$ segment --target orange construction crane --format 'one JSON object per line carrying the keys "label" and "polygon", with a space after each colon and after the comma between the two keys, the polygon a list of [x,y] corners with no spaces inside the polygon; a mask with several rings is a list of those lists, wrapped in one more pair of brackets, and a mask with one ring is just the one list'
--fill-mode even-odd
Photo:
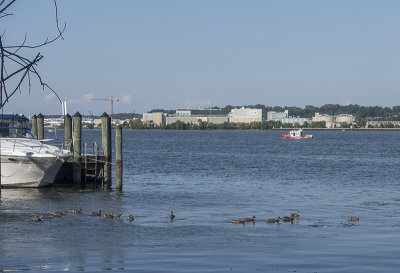
{"label": "orange construction crane", "polygon": [[109,101],[111,104],[111,122],[113,119],[113,103],[115,102],[119,102],[119,99],[113,98],[113,96],[112,96],[108,99],[93,99],[91,100],[105,101]]}

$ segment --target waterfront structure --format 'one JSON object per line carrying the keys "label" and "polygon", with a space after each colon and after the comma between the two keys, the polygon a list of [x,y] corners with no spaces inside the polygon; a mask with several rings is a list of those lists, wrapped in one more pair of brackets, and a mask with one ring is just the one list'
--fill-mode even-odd
{"label": "waterfront structure", "polygon": [[176,110],[176,111],[175,115],[180,116],[191,116],[191,111],[189,110]]}
{"label": "waterfront structure", "polygon": [[326,128],[334,128],[335,121],[335,117],[330,115],[325,114],[315,113],[315,115],[316,116],[312,117],[312,122],[325,122]]}
{"label": "waterfront structure", "polygon": [[285,112],[281,112],[269,111],[267,113],[267,121],[281,121],[283,119],[288,118],[288,110],[283,111]]}
{"label": "waterfront structure", "polygon": [[258,122],[262,122],[262,109],[255,109],[247,108],[241,107],[243,108],[236,109],[232,109],[230,113],[228,114],[229,122],[236,123],[245,123]]}
{"label": "waterfront structure", "polygon": [[82,117],[82,122],[83,126],[92,125],[94,125],[94,119],[92,118],[86,118]]}
{"label": "waterfront structure", "polygon": [[44,121],[44,126],[47,127],[57,127],[62,125],[63,123],[64,125],[64,119],[62,118],[45,118]]}
{"label": "waterfront structure", "polygon": [[281,124],[291,124],[295,125],[296,123],[300,125],[304,125],[306,123],[310,124],[312,121],[312,120],[308,118],[294,117],[286,117],[288,118],[283,118],[279,120],[283,123]]}
{"label": "waterfront structure", "polygon": [[364,127],[369,128],[389,128],[394,127],[392,128],[398,127],[396,128],[400,127],[400,121],[367,121],[366,126]]}
{"label": "waterfront structure", "polygon": [[101,118],[97,118],[93,119],[94,128],[95,127],[100,127],[101,125]]}
{"label": "waterfront structure", "polygon": [[207,122],[208,120],[206,116],[201,116],[193,115],[195,116],[189,115],[191,116],[181,115],[168,115],[166,118],[166,125],[174,123],[178,121],[180,121],[184,123],[198,124],[200,122]]}
{"label": "waterfront structure", "polygon": [[342,123],[353,124],[351,123],[355,122],[355,117],[352,115],[344,114],[340,114],[342,115],[335,116],[336,120],[336,123]]}
{"label": "waterfront structure", "polygon": [[[200,122],[206,122],[212,124],[222,124],[228,122],[239,123],[262,122],[262,109],[239,108],[241,109],[232,109],[229,115],[192,115],[190,110],[177,110],[175,114],[170,114],[166,116],[166,120],[165,124],[168,125],[180,121],[184,123],[198,124]],[[144,118],[148,119],[147,114],[143,114]]]}
{"label": "waterfront structure", "polygon": [[312,119],[312,122],[319,122],[324,121],[326,124],[326,128],[331,128],[340,127],[344,123],[351,124],[355,121],[355,117],[352,115],[342,114],[337,116],[333,116],[325,114],[315,113],[315,115]]}
{"label": "waterfront structure", "polygon": [[166,116],[164,113],[160,112],[156,112],[152,113],[144,113],[143,116],[142,121],[145,123],[151,123],[155,124],[159,126],[166,124]]}
{"label": "waterfront structure", "polygon": [[224,115],[211,115],[207,117],[207,122],[211,124],[221,124],[229,122],[228,116]]}

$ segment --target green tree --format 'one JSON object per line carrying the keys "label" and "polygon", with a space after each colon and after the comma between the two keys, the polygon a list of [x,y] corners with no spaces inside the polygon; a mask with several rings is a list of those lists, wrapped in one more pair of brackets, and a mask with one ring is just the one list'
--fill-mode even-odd
{"label": "green tree", "polygon": [[139,118],[135,119],[134,119],[130,121],[130,127],[133,129],[144,129],[144,126],[142,120]]}

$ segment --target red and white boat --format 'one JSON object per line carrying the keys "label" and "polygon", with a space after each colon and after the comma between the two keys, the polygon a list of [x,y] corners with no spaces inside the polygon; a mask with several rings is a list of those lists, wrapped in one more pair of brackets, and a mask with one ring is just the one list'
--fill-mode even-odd
{"label": "red and white boat", "polygon": [[297,129],[299,130],[293,130],[289,131],[289,134],[282,134],[281,136],[282,138],[293,139],[310,139],[314,137],[311,135],[303,135],[303,130],[301,129]]}

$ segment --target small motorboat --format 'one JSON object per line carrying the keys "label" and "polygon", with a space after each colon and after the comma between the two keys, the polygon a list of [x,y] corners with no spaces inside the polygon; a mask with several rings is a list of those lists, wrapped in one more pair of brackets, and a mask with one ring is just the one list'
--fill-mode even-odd
{"label": "small motorboat", "polygon": [[311,135],[303,135],[303,130],[301,129],[297,129],[299,130],[293,130],[289,131],[289,134],[282,134],[281,136],[282,138],[291,139],[310,139],[314,137]]}

